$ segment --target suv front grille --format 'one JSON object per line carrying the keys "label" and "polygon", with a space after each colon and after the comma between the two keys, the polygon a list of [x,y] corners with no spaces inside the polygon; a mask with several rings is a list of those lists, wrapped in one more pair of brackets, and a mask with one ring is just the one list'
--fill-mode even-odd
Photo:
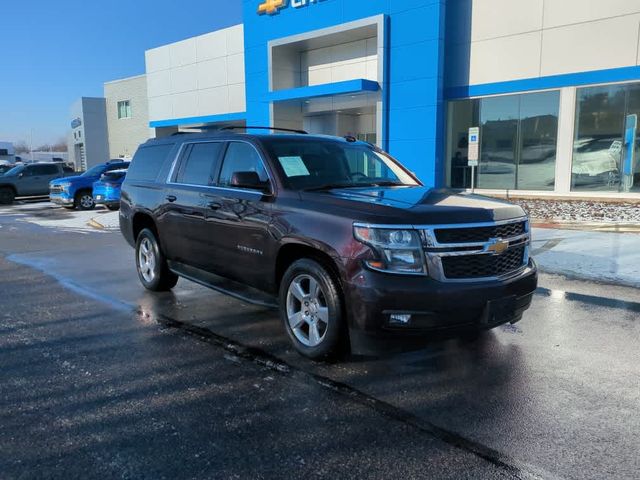
{"label": "suv front grille", "polygon": [[526,221],[502,224],[500,225],[465,228],[435,229],[435,236],[438,243],[447,244],[486,242],[494,238],[500,238],[505,239],[520,236],[526,233]]}
{"label": "suv front grille", "polygon": [[62,193],[63,191],[63,187],[56,185],[50,187],[50,193]]}
{"label": "suv front grille", "polygon": [[525,245],[508,249],[504,254],[496,255],[489,254],[450,256],[442,258],[442,263],[444,275],[448,279],[473,279],[503,276],[518,270],[523,266],[525,254]]}
{"label": "suv front grille", "polygon": [[506,278],[522,271],[529,262],[530,234],[528,219],[520,218],[511,221],[462,225],[456,225],[449,228],[445,225],[424,228],[422,232],[429,275],[438,281],[449,282],[492,280],[498,278]]}

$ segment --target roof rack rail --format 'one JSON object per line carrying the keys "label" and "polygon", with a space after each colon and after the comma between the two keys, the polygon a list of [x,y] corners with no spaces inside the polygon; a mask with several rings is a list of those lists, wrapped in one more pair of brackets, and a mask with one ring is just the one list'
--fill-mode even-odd
{"label": "roof rack rail", "polygon": [[221,131],[238,130],[238,129],[247,130],[251,129],[258,130],[267,130],[288,132],[297,134],[308,135],[308,132],[304,130],[273,127],[255,126],[227,126],[220,128]]}

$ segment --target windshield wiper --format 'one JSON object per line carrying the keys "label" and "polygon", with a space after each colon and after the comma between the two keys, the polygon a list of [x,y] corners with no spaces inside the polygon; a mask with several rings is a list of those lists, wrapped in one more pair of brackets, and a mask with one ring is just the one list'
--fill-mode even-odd
{"label": "windshield wiper", "polygon": [[[328,183],[314,187],[304,188],[303,191],[320,191],[341,188],[356,188],[364,186],[360,184],[348,183]],[[363,185],[366,186],[368,185]]]}
{"label": "windshield wiper", "polygon": [[367,186],[376,186],[380,187],[389,186],[413,186],[401,182],[393,181],[382,181],[378,182],[374,182]]}

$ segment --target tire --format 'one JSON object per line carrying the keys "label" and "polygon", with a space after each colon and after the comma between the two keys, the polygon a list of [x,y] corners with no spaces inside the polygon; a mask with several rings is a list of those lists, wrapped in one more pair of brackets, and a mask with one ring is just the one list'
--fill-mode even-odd
{"label": "tire", "polygon": [[158,241],[153,231],[149,229],[143,229],[138,236],[136,243],[135,256],[138,275],[141,283],[148,290],[156,292],[167,291],[171,290],[177,283],[179,277],[169,270],[166,260],[162,252]]}
{"label": "tire", "polygon": [[118,211],[120,207],[118,206],[120,205],[107,205],[107,208],[111,211]]}
{"label": "tire", "polygon": [[85,190],[87,191],[82,191],[77,193],[74,198],[74,205],[76,209],[86,211],[95,209],[95,202],[92,195],[91,191]]}
{"label": "tire", "polygon": [[4,187],[0,189],[0,204],[2,204],[9,205],[13,203],[15,197],[15,193],[12,188]]}
{"label": "tire", "polygon": [[293,263],[287,270],[280,285],[279,299],[281,316],[285,330],[295,349],[302,355],[315,360],[331,358],[340,353],[346,339],[346,328],[343,312],[343,304],[341,292],[337,282],[323,266],[311,259],[302,259]]}

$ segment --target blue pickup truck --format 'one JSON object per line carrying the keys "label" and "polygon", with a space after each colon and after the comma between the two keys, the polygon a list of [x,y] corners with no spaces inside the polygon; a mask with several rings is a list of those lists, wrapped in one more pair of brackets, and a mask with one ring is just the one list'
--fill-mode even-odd
{"label": "blue pickup truck", "polygon": [[50,182],[49,188],[50,192],[49,196],[51,201],[70,209],[75,208],[82,210],[92,210],[95,206],[95,201],[93,195],[93,184],[100,179],[103,174],[110,171],[128,169],[130,162],[125,160],[117,159],[101,164],[95,166],[78,176],[69,177],[56,179]]}

